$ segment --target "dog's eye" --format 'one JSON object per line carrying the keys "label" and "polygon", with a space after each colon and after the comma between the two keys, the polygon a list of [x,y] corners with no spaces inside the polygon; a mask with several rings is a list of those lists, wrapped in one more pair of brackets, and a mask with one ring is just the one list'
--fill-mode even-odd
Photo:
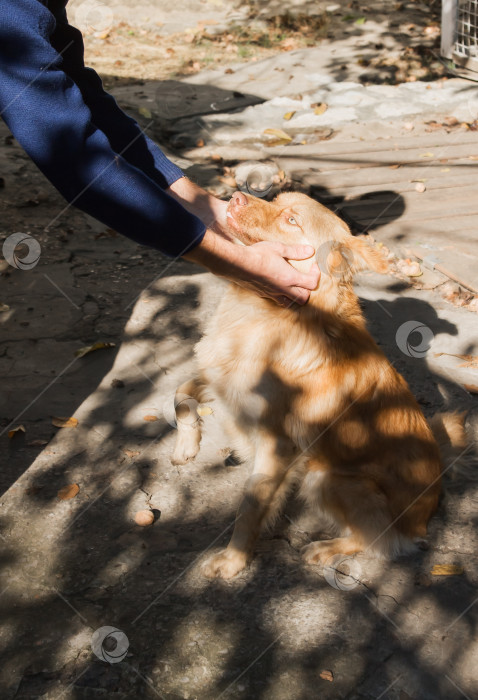
{"label": "dog's eye", "polygon": [[294,217],[293,218],[292,216],[288,218],[288,222],[293,225],[298,225],[297,222]]}

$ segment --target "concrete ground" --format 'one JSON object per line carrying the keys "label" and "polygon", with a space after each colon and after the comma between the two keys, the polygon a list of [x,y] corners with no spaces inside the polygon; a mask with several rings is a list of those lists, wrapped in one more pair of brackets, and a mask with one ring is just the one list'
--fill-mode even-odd
{"label": "concrete ground", "polygon": [[[234,514],[250,465],[229,463],[219,407],[204,417],[205,433],[198,458],[188,467],[173,467],[170,460],[175,438],[172,403],[175,387],[194,371],[193,348],[223,292],[224,282],[183,261],[172,262],[119,236],[65,204],[9,136],[0,125],[1,235],[25,232],[37,239],[42,255],[32,269],[16,269],[1,259],[0,442],[2,453],[0,523],[1,698],[21,699],[162,698],[166,700],[218,698],[392,700],[449,700],[478,697],[476,480],[469,475],[447,480],[439,511],[432,521],[426,550],[388,564],[362,554],[345,562],[343,572],[303,564],[299,549],[313,537],[318,527],[293,496],[275,528],[260,539],[253,565],[230,583],[203,579],[199,567],[210,552],[228,543]],[[478,339],[474,300],[434,271],[415,279],[400,273],[400,251],[388,276],[365,273],[356,282],[371,332],[407,380],[428,417],[438,410],[467,410],[472,456],[478,431],[477,377],[476,358]],[[267,102],[235,112],[228,160],[211,160],[219,142],[201,144],[202,133],[160,112],[162,85],[150,83],[118,89],[118,97],[138,118],[150,120],[138,111],[147,104],[154,118],[153,130],[192,177],[225,196],[242,160],[262,158],[261,149],[244,135],[248,109],[276,109],[259,90],[239,90]],[[425,133],[424,121],[449,114],[448,105],[432,111],[425,86],[412,89],[421,107],[412,115],[381,123],[382,136],[403,128],[405,118]],[[367,138],[380,123],[369,115],[353,124],[321,125],[334,131],[332,138],[351,139],[352,127]],[[215,100],[231,96],[217,76],[206,73],[191,82],[216,87]],[[155,524],[143,529],[133,522],[136,512],[151,508]],[[75,351],[98,342],[115,344],[77,358]],[[417,330],[404,346],[399,330],[412,320]],[[276,67],[288,70],[298,57],[278,56]],[[71,427],[57,427],[59,417],[77,419]],[[415,352],[422,336],[429,340],[426,350]],[[268,111],[262,128],[276,127]],[[328,70],[315,54],[318,75]],[[453,100],[454,109],[466,108],[459,100],[459,90]],[[311,73],[294,66],[299,80]],[[174,141],[184,132],[193,143]],[[275,69],[269,58],[262,71]],[[275,188],[288,185],[280,176]],[[280,97],[294,98],[283,88]]]}

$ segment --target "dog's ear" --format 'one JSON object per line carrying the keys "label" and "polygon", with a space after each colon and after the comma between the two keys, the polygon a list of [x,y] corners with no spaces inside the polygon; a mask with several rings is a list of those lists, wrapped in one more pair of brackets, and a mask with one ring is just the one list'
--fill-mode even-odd
{"label": "dog's ear", "polygon": [[377,249],[372,247],[360,238],[351,237],[342,245],[349,249],[349,253],[344,256],[348,261],[352,274],[361,270],[368,269],[381,273],[387,273],[389,266],[384,254]]}
{"label": "dog's ear", "polygon": [[316,260],[322,273],[338,279],[350,280],[356,272],[365,269],[371,269],[378,272],[385,273],[388,269],[388,264],[383,254],[378,250],[373,248],[360,239],[347,235],[346,240],[338,241],[332,240],[322,244],[316,251]]}

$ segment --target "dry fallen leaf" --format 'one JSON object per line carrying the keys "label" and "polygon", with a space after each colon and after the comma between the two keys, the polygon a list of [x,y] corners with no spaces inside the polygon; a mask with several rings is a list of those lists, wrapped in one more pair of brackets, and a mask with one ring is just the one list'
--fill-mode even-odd
{"label": "dry fallen leaf", "polygon": [[0,313],[8,311],[10,308],[7,304],[1,303],[0,304]]}
{"label": "dry fallen leaf", "polygon": [[434,157],[434,153],[430,152],[426,152],[421,154],[420,155],[421,158],[425,158]]}
{"label": "dry fallen leaf", "polygon": [[197,408],[197,412],[199,416],[211,415],[213,413],[213,409],[211,407],[207,406],[198,406]]}
{"label": "dry fallen leaf", "polygon": [[35,495],[39,493],[42,490],[43,486],[37,485],[36,485],[28,487],[25,491],[25,495]]}
{"label": "dry fallen leaf", "polygon": [[464,569],[462,565],[444,564],[435,564],[430,573],[436,576],[445,576],[460,575],[464,573]]}
{"label": "dry fallen leaf", "polygon": [[21,424],[12,429],[8,431],[8,436],[10,439],[14,437],[18,432],[23,432],[25,434],[26,430],[23,424]]}
{"label": "dry fallen leaf", "polygon": [[444,355],[458,358],[459,359],[464,360],[464,363],[459,366],[468,367],[478,367],[478,355],[464,354],[457,354],[451,353],[442,352],[438,353],[435,353],[436,358]]}
{"label": "dry fallen leaf", "polygon": [[398,260],[396,265],[399,272],[407,276],[412,277],[418,277],[424,274],[423,273],[418,262],[407,259],[405,260]]}
{"label": "dry fallen leaf", "polygon": [[52,423],[55,427],[64,428],[68,428],[77,427],[78,423],[78,419],[71,417],[52,417]]}
{"label": "dry fallen leaf", "polygon": [[443,119],[442,123],[446,126],[456,126],[460,123],[459,122],[457,118],[453,116],[448,116]]}
{"label": "dry fallen leaf", "polygon": [[57,496],[60,500],[68,500],[74,498],[78,494],[79,490],[79,484],[71,484],[64,487],[58,491]]}
{"label": "dry fallen leaf", "polygon": [[276,140],[273,141],[273,145],[280,145],[280,143],[289,143],[293,140],[291,136],[281,129],[269,128],[264,130],[264,134],[276,137]]}
{"label": "dry fallen leaf", "polygon": [[288,121],[293,117],[296,112],[297,111],[290,111],[283,115],[283,119]]}
{"label": "dry fallen leaf", "polygon": [[95,351],[99,349],[115,347],[116,344],[112,342],[108,342],[98,341],[92,345],[83,347],[75,352],[75,356],[79,358],[83,357],[91,352]]}
{"label": "dry fallen leaf", "polygon": [[150,119],[152,118],[152,114],[150,110],[144,107],[140,107],[138,111],[139,113],[140,114],[146,118]]}
{"label": "dry fallen leaf", "polygon": [[158,420],[158,417],[154,415],[147,415],[143,417],[143,420],[149,422],[154,422]]}
{"label": "dry fallen leaf", "polygon": [[125,449],[123,451],[126,456],[132,458],[140,454],[140,452],[135,450]]}
{"label": "dry fallen leaf", "polygon": [[237,185],[235,178],[230,176],[220,176],[218,179],[223,183],[227,185],[227,186],[236,189]]}
{"label": "dry fallen leaf", "polygon": [[333,682],[334,679],[333,672],[329,670],[322,670],[319,675],[320,675],[321,678],[330,682]]}
{"label": "dry fallen leaf", "polygon": [[36,439],[29,442],[28,441],[27,446],[30,447],[37,447],[44,446],[48,444],[48,441],[46,440],[40,439]]}
{"label": "dry fallen leaf", "polygon": [[320,103],[315,107],[314,112],[315,115],[320,115],[324,113],[328,109],[328,105],[325,103]]}

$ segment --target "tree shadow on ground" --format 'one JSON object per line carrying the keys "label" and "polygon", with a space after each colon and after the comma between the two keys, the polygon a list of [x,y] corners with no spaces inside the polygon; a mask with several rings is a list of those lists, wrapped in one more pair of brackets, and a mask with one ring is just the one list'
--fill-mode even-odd
{"label": "tree shadow on ground", "polygon": [[[349,80],[358,80],[364,84],[397,84],[408,79],[435,80],[445,74],[446,70],[439,57],[441,9],[439,5],[432,0],[430,2],[389,5],[381,2],[364,6],[357,2],[338,2],[326,14],[326,24],[317,38],[317,45],[326,40],[330,48],[330,60],[326,67],[328,74],[338,82]],[[307,15],[317,16],[317,5],[306,0],[295,4],[293,8],[285,7],[281,1],[272,3],[259,0],[251,3],[242,3],[251,7],[251,16],[282,20],[285,26],[293,24],[292,16],[299,15],[305,24]],[[354,44],[350,44],[345,54],[337,54],[334,45],[335,41],[355,38]],[[375,24],[370,30],[370,22]]]}
{"label": "tree shadow on ground", "polygon": [[[456,685],[472,695],[472,681],[467,675],[466,646],[472,644],[475,628],[474,560],[465,543],[472,534],[467,513],[473,485],[450,486],[448,498],[431,524],[429,551],[375,569],[377,563],[359,558],[360,582],[344,590],[326,582],[318,568],[303,565],[297,546],[308,535],[280,523],[273,535],[263,537],[251,569],[230,583],[204,581],[196,569],[209,550],[227,543],[239,494],[250,466],[224,467],[209,444],[207,471],[200,462],[177,471],[169,464],[174,430],[158,403],[158,386],[165,394],[174,388],[169,378],[183,369],[202,330],[194,307],[205,302],[209,283],[185,279],[193,270],[181,262],[164,274],[165,286],[152,284],[147,295],[152,312],[136,316],[139,325],[131,324],[129,303],[155,275],[149,260],[146,274],[134,274],[103,339],[117,338],[127,322],[118,356],[124,351],[131,360],[122,363],[121,387],[110,382],[115,356],[90,357],[88,374],[68,373],[50,388],[45,405],[55,401],[58,414],[83,416],[75,433],[60,433],[35,461],[20,447],[9,464],[9,513],[2,516],[4,588],[0,602],[7,643],[2,669],[7,679],[5,697],[29,698],[43,695],[88,698],[99,692],[115,698],[164,697],[170,700],[189,697],[309,698],[319,694],[325,698],[449,698],[460,697]],[[428,415],[442,405],[445,392],[449,411],[473,407],[472,401],[455,383],[436,374],[421,360],[402,356],[395,343],[396,330],[404,320],[417,319],[430,327],[435,335],[457,333],[427,302],[412,299],[382,300],[364,303],[374,335],[408,381]],[[93,631],[106,625],[117,627],[129,637],[129,656],[112,665],[95,657],[90,648]],[[436,552],[447,558],[449,553],[466,567],[464,575],[433,580],[428,574]],[[158,506],[162,515],[152,528],[140,530],[130,518],[140,504]],[[58,504],[57,489],[81,478],[80,499]],[[141,423],[134,411],[150,402],[158,420]],[[158,367],[153,369],[144,340],[158,344]],[[333,684],[320,676],[323,670],[334,670]],[[458,550],[447,533],[456,534],[464,549]],[[33,399],[27,387],[21,403]],[[136,247],[130,245],[125,262]]]}
{"label": "tree shadow on ground", "polygon": [[[67,691],[70,698],[85,698],[100,690],[112,697],[199,697],[309,698],[320,691],[321,698],[354,697],[398,697],[398,692],[421,698],[459,697],[453,682],[470,692],[470,680],[463,676],[463,648],[473,640],[475,590],[467,569],[466,553],[453,555],[465,564],[465,575],[439,580],[427,578],[436,551],[445,552],[448,529],[466,533],[466,522],[457,514],[470,486],[449,493],[447,509],[443,505],[431,524],[430,550],[384,566],[360,556],[358,581],[345,590],[324,580],[319,567],[304,566],[298,550],[306,535],[281,521],[275,531],[262,539],[250,570],[231,583],[202,580],[197,567],[209,551],[228,542],[235,508],[250,465],[228,468],[214,462],[172,469],[168,461],[174,428],[161,417],[150,434],[130,426],[125,413],[118,414],[118,388],[102,384],[93,393],[86,425],[73,444],[60,435],[54,442],[53,456],[34,466],[27,508],[18,510],[37,530],[43,530],[56,503],[56,489],[74,474],[89,474],[81,492],[83,501],[65,510],[53,533],[54,550],[29,543],[25,550],[7,545],[4,555],[12,590],[4,593],[2,616],[11,633],[4,669],[22,666],[24,671],[10,697],[27,698]],[[403,360],[395,344],[396,329],[405,319],[416,318],[437,333],[456,334],[456,327],[440,318],[428,303],[413,299],[381,300],[364,304],[373,329],[391,360]],[[424,359],[406,358],[400,367],[429,412],[442,403],[438,386],[447,388],[448,409],[470,408],[470,400],[449,381],[431,372]],[[107,624],[116,627],[129,637],[129,656],[112,665],[95,657],[90,650],[91,633]],[[193,284],[186,297],[180,297],[172,290],[150,289],[155,318],[167,334],[176,332],[175,319],[195,295]],[[154,527],[144,530],[131,523],[131,506],[142,489],[163,510]],[[148,369],[149,381],[135,371],[123,376],[133,405],[144,402],[161,380]],[[189,353],[200,331],[191,319],[181,334],[185,353]],[[128,324],[120,353],[144,335],[144,326],[135,335]],[[14,525],[11,515],[2,521],[4,534]],[[333,670],[333,684],[320,677],[322,671]],[[140,454],[125,455],[125,444]],[[76,653],[64,653],[70,643]],[[107,436],[94,439],[95,430]]]}

